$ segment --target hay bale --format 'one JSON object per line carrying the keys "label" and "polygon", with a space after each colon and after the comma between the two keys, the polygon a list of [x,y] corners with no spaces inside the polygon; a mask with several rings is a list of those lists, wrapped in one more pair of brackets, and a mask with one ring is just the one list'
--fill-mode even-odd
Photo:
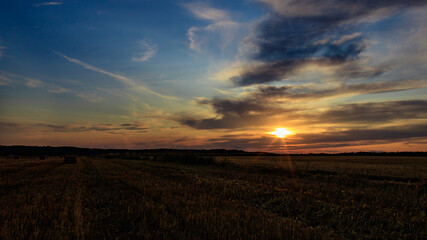
{"label": "hay bale", "polygon": [[75,164],[77,161],[77,156],[71,155],[67,156],[64,156],[64,164]]}

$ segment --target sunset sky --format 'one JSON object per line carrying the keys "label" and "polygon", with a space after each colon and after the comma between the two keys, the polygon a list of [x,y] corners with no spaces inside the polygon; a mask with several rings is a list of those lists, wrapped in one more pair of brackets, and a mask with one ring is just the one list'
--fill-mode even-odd
{"label": "sunset sky", "polygon": [[[275,152],[420,151],[427,151],[427,0],[323,0],[239,0],[234,1],[124,0],[85,1],[81,0],[46,1],[0,1],[0,145],[37,145],[143,149],[150,148],[220,148]],[[293,133],[281,139],[271,133],[277,128],[285,128]]]}

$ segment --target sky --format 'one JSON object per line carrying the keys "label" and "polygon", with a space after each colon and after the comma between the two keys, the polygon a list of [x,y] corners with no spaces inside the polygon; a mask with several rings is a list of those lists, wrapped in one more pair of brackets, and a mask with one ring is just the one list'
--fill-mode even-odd
{"label": "sky", "polygon": [[[160,148],[219,149],[238,149],[252,151],[300,153],[366,151],[427,151],[427,26],[427,0],[326,0],[322,1],[302,0],[171,1],[165,0],[67,0],[49,1],[0,1],[0,145],[75,146],[79,147],[145,149]],[[271,133],[277,128],[285,128],[292,133],[281,139]]]}

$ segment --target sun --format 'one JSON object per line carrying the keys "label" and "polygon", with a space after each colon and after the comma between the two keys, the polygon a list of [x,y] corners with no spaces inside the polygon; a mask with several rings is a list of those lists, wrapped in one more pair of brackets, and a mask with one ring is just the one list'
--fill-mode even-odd
{"label": "sun", "polygon": [[293,133],[285,128],[276,128],[275,131],[272,132],[268,132],[271,134],[276,136],[280,138],[283,138],[290,134],[291,134]]}

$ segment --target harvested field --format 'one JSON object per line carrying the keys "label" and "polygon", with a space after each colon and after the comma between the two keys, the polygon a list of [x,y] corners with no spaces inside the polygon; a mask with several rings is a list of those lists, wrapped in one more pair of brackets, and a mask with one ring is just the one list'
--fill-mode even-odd
{"label": "harvested field", "polygon": [[[292,169],[280,167],[282,163],[271,157],[263,160],[245,157],[228,157],[228,161],[238,164],[192,165],[146,160],[109,159],[81,157],[76,164],[63,164],[60,158],[50,157],[42,162],[38,158],[0,159],[0,223],[0,239],[292,239],[341,239],[370,238],[403,239],[423,239],[427,236],[426,227],[427,188],[425,175],[413,169],[425,169],[426,159],[409,157],[405,160],[395,157],[391,160],[372,157],[366,159],[341,157],[342,161],[319,159],[294,159]],[[377,167],[390,170],[378,172]]]}

